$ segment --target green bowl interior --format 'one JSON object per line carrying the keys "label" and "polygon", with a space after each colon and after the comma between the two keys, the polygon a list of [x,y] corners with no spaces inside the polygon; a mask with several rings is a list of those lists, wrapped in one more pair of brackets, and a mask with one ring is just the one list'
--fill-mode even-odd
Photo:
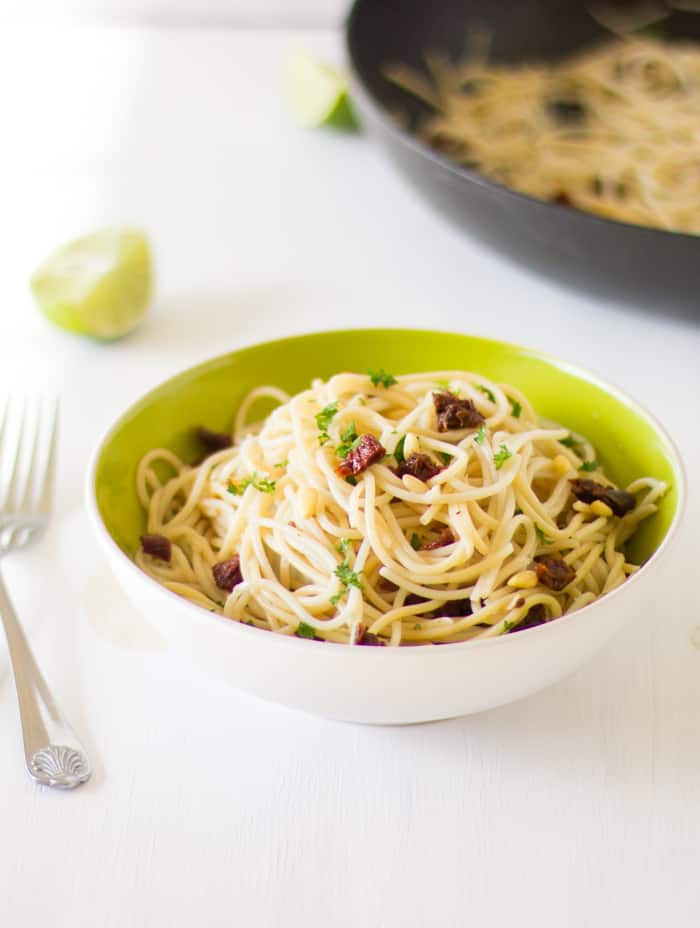
{"label": "green bowl interior", "polygon": [[524,391],[540,415],[557,421],[589,438],[598,451],[598,457],[613,481],[623,485],[644,474],[668,481],[671,488],[655,517],[644,522],[630,543],[629,557],[640,564],[658,547],[669,528],[678,504],[677,486],[680,478],[672,448],[640,409],[581,370],[529,349],[465,335],[409,330],[360,330],[314,334],[275,341],[236,351],[183,372],[150,392],[120,419],[105,441],[96,464],[96,497],[100,514],[109,533],[127,554],[133,555],[146,522],[135,492],[135,474],[138,461],[150,449],[165,446],[189,461],[199,452],[192,437],[192,426],[202,424],[214,429],[229,429],[238,404],[252,388],[268,382],[294,393],[307,387],[313,377],[325,378],[339,371],[382,367],[393,373],[456,369],[478,371],[494,381],[508,382]]}

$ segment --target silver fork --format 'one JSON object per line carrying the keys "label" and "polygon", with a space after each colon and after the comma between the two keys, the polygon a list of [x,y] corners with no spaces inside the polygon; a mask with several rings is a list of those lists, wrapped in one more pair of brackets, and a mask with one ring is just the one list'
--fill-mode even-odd
{"label": "silver fork", "polygon": [[[7,400],[0,412],[0,559],[11,552],[22,548],[41,535],[48,525],[54,472],[57,428],[57,404],[45,405],[25,401],[18,403]],[[0,575],[0,613],[6,636],[16,687],[27,767],[30,775],[37,782],[52,787],[71,789],[86,781],[91,773],[89,761],[75,735],[63,718],[36,663]]]}

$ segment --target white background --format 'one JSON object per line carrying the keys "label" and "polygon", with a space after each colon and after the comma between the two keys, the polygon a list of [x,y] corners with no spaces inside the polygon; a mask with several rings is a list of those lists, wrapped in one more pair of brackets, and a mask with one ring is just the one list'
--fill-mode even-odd
{"label": "white background", "polygon": [[[16,708],[4,645],[0,644],[0,924],[5,928],[191,926],[376,926],[382,928],[477,926],[695,928],[699,919],[698,842],[700,823],[700,658],[696,588],[700,437],[697,430],[699,319],[602,303],[519,268],[447,225],[407,188],[365,138],[300,131],[290,124],[281,98],[281,68],[290,49],[300,45],[337,59],[341,43],[333,32],[38,27],[0,31],[0,102],[2,111],[0,378],[14,389],[60,389],[64,403],[57,512],[42,544],[2,566],[39,660],[95,761],[95,777],[78,792],[62,795],[35,788],[23,770]],[[517,704],[471,718],[402,729],[335,724],[264,704],[200,673],[184,655],[174,654],[125,601],[93,541],[81,499],[89,453],[99,434],[125,406],[161,379],[198,360],[266,337],[347,325],[430,325],[526,343],[588,366],[630,392],[662,419],[678,442],[692,481],[688,520],[647,607],[612,644],[570,679]],[[153,242],[158,290],[151,314],[134,336],[111,346],[82,341],[51,328],[33,308],[26,285],[33,266],[55,244],[91,228],[121,220],[144,226]]]}
{"label": "white background", "polygon": [[192,27],[212,25],[308,27],[326,27],[339,25],[350,4],[345,0],[59,0],[0,0],[0,18],[4,15],[11,20],[60,20],[78,22],[143,23],[162,25],[186,25]]}

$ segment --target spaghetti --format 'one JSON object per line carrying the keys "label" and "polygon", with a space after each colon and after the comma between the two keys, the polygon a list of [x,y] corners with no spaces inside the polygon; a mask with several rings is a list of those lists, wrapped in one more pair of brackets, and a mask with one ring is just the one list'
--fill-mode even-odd
{"label": "spaghetti", "polygon": [[385,70],[391,81],[428,104],[432,111],[418,127],[420,136],[451,159],[517,191],[620,221],[686,233],[700,234],[700,44],[671,43],[649,38],[631,37],[617,39],[552,65],[489,65],[483,43],[457,65],[443,57],[427,56],[429,77],[400,64]]}
{"label": "spaghetti", "polygon": [[[135,562],[170,591],[223,616],[278,633],[353,644],[409,645],[452,642],[495,636],[540,624],[587,605],[621,584],[637,568],[626,560],[623,547],[641,520],[655,512],[666,485],[646,476],[622,490],[615,488],[597,463],[589,441],[539,418],[525,396],[513,386],[495,383],[471,372],[452,371],[393,376],[381,371],[366,375],[343,372],[292,397],[273,387],[260,387],[248,395],[237,412],[232,439],[200,429],[201,440],[213,451],[199,464],[189,466],[165,448],[148,452],[137,469],[137,494],[147,514],[147,531]],[[247,422],[252,404],[263,396],[280,403],[262,422]]]}

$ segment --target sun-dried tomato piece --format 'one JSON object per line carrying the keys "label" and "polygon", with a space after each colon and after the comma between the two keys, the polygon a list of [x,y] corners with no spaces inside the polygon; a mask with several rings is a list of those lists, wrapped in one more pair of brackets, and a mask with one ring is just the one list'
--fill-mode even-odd
{"label": "sun-dried tomato piece", "polygon": [[338,466],[337,471],[343,476],[357,476],[370,466],[383,458],[386,452],[382,444],[372,434],[363,434],[359,439],[356,447],[348,453]]}
{"label": "sun-dried tomato piece", "polygon": [[444,468],[436,463],[430,456],[424,453],[413,453],[403,461],[394,469],[394,473],[399,477],[407,475],[411,475],[424,482],[440,473]]}
{"label": "sun-dried tomato piece", "polygon": [[635,496],[627,491],[605,486],[589,478],[579,478],[570,480],[573,494],[582,502],[589,503],[599,500],[607,504],[616,516],[622,516],[633,509],[636,504]]}
{"label": "sun-dried tomato piece", "polygon": [[518,632],[545,624],[547,620],[547,610],[543,603],[538,603],[530,609],[522,621],[508,632],[511,634]]}
{"label": "sun-dried tomato piece", "polygon": [[230,593],[243,579],[240,567],[240,557],[236,554],[230,558],[221,562],[214,564],[212,568],[212,574],[217,587]]}
{"label": "sun-dried tomato piece", "polygon": [[171,560],[172,549],[172,545],[169,539],[160,534],[144,534],[140,539],[143,551],[147,554],[155,558],[168,562]]}
{"label": "sun-dried tomato piece", "polygon": [[211,430],[203,426],[198,426],[195,432],[196,438],[206,451],[211,453],[231,447],[232,443],[231,436],[225,433]]}
{"label": "sun-dried tomato piece", "polygon": [[555,591],[561,591],[575,579],[576,573],[575,569],[568,564],[563,559],[546,557],[538,560],[535,566],[537,577],[540,583]]}
{"label": "sun-dried tomato piece", "polygon": [[440,607],[433,612],[433,617],[440,617],[461,618],[473,615],[473,609],[470,597],[456,600],[448,600]]}
{"label": "sun-dried tomato piece", "polygon": [[386,642],[378,636],[367,631],[366,626],[360,622],[356,628],[355,639],[355,645],[372,646],[385,646]]}
{"label": "sun-dried tomato piece", "polygon": [[443,432],[447,431],[478,427],[485,421],[484,417],[476,408],[472,400],[468,399],[463,399],[449,392],[433,393],[433,401],[437,414],[438,431]]}
{"label": "sun-dried tomato piece", "polygon": [[449,528],[445,527],[440,533],[435,540],[427,544],[423,545],[423,550],[434,550],[448,545],[454,543],[455,539],[453,533]]}

